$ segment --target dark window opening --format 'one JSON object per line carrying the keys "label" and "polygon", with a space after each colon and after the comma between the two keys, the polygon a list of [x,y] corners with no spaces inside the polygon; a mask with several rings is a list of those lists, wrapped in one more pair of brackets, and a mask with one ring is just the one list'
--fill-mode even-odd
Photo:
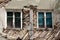
{"label": "dark window opening", "polygon": [[[21,28],[21,12],[7,12],[7,27],[12,28],[13,27],[17,28]],[[14,14],[14,18],[13,16]],[[13,21],[14,21],[14,22],[13,23]]]}
{"label": "dark window opening", "polygon": [[9,27],[13,27],[13,12],[7,12],[7,26]]}
{"label": "dark window opening", "polygon": [[20,18],[21,13],[19,12],[15,12],[15,27],[17,28],[21,27],[21,16]]}

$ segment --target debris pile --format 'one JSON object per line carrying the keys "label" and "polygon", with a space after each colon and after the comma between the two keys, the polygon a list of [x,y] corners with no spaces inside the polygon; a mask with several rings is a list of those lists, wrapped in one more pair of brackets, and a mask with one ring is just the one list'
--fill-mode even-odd
{"label": "debris pile", "polygon": [[7,30],[9,29],[5,30],[2,34],[2,36],[7,37],[7,39],[17,39],[19,37],[21,39],[24,37],[27,32],[27,30],[23,29],[25,30]]}

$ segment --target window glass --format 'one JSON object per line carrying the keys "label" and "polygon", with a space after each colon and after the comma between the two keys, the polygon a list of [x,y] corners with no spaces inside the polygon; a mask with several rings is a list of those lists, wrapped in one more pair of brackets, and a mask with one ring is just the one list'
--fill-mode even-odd
{"label": "window glass", "polygon": [[46,24],[47,28],[52,28],[52,12],[46,12]]}
{"label": "window glass", "polygon": [[7,12],[7,26],[9,27],[13,27],[13,12]]}
{"label": "window glass", "polygon": [[21,27],[21,15],[20,17],[21,13],[19,12],[15,12],[15,27],[17,28]]}
{"label": "window glass", "polygon": [[7,12],[7,16],[11,16],[12,17],[13,16],[13,12]]}
{"label": "window glass", "polygon": [[44,27],[44,12],[38,12],[38,26],[42,28]]}
{"label": "window glass", "polygon": [[[9,28],[12,28],[13,27],[14,28],[15,27],[15,28],[20,28],[21,27],[21,12],[7,12],[7,25]],[[14,14],[14,17],[13,17]],[[14,25],[16,25],[14,26]],[[14,20],[13,20],[14,19]],[[13,22],[14,21],[14,22]]]}

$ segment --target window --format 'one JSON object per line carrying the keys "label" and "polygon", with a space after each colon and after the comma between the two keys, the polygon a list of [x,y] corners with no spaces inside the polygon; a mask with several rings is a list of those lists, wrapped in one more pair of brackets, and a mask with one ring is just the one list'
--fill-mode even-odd
{"label": "window", "polygon": [[15,27],[17,28],[21,27],[21,15],[20,17],[21,13],[19,12],[15,12]]}
{"label": "window", "polygon": [[40,28],[52,28],[52,12],[38,12],[37,18],[38,16],[37,20],[38,24],[37,23],[39,29]]}
{"label": "window", "polygon": [[46,24],[47,28],[52,28],[52,13],[50,12],[46,12]]}
{"label": "window", "polygon": [[43,28],[44,26],[44,12],[39,12],[38,15],[38,21],[39,27]]}
{"label": "window", "polygon": [[7,12],[7,26],[12,27],[13,27],[13,12]]}
{"label": "window", "polygon": [[7,27],[12,28],[21,28],[22,26],[22,15],[21,14],[23,13],[19,12],[7,12]]}

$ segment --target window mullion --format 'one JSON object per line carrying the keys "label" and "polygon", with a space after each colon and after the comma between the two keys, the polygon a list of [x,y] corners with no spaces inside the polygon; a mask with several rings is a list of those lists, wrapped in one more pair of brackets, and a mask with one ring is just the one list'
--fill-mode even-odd
{"label": "window mullion", "polygon": [[13,11],[13,28],[15,28],[15,15]]}
{"label": "window mullion", "polygon": [[38,21],[38,11],[37,14],[37,30],[39,28]]}
{"label": "window mullion", "polygon": [[44,23],[46,29],[46,12],[44,12]]}
{"label": "window mullion", "polygon": [[21,15],[20,19],[21,18],[20,22],[21,20],[21,30],[22,28],[22,11],[20,17]]}

